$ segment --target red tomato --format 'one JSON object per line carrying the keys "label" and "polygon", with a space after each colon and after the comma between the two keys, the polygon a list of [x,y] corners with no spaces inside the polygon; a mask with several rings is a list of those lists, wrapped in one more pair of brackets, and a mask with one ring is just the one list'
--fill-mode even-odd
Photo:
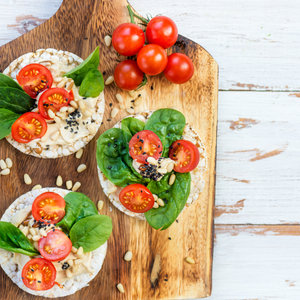
{"label": "red tomato", "polygon": [[153,18],[152,18],[148,24],[146,30],[146,36],[149,43],[154,44],[160,45],[162,47],[166,49],[174,45],[178,37],[178,30],[176,25],[173,20],[167,17],[163,16],[158,16]]}
{"label": "red tomato", "polygon": [[143,46],[145,42],[145,36],[143,30],[138,26],[134,24],[130,23],[126,23],[119,25],[114,31],[112,37],[112,42],[113,46],[118,53],[125,56],[131,56],[137,54],[138,52]]}
{"label": "red tomato", "polygon": [[199,163],[199,159],[200,157],[198,148],[191,142],[186,140],[177,140],[171,145],[169,153],[169,157],[173,160],[175,160],[175,164],[174,169],[176,172],[183,173],[189,172],[195,169]]}
{"label": "red tomato", "polygon": [[149,130],[144,130],[137,133],[133,136],[129,142],[129,152],[130,156],[138,162],[143,164],[147,163],[147,159],[149,156],[153,157],[157,160],[162,155],[163,147],[161,142],[158,136],[153,132]]}
{"label": "red tomato", "polygon": [[38,243],[38,248],[41,255],[46,259],[50,261],[58,261],[62,260],[67,257],[70,253],[72,248],[72,243],[68,236],[60,230],[55,229],[55,230],[48,232],[47,236],[40,239]]}
{"label": "red tomato", "polygon": [[129,210],[133,212],[139,213],[143,213],[149,210],[153,207],[154,203],[154,198],[152,194],[148,188],[141,184],[131,184],[122,189],[119,195],[119,199],[122,204]]}
{"label": "red tomato", "polygon": [[143,73],[138,67],[136,62],[132,60],[127,60],[120,62],[116,67],[114,73],[114,80],[118,87],[125,90],[133,90],[137,89],[140,84],[142,83],[143,79]]}
{"label": "red tomato", "polygon": [[27,143],[34,139],[37,139],[43,137],[47,130],[47,124],[43,117],[40,114],[32,112],[27,112],[19,117],[13,124],[11,129],[12,137],[15,140],[20,143]]}
{"label": "red tomato", "polygon": [[170,81],[177,84],[181,84],[187,82],[193,75],[194,71],[194,67],[192,62],[191,59],[184,54],[178,53],[172,53],[168,58],[168,62],[164,72],[165,77]]}
{"label": "red tomato", "polygon": [[149,45],[144,46],[139,52],[137,56],[137,62],[138,66],[142,71],[148,75],[156,75],[162,72],[165,68],[167,64],[167,55],[165,51],[161,46],[153,44],[149,44]]}
{"label": "red tomato", "polygon": [[32,205],[32,214],[35,220],[38,221],[43,222],[47,222],[47,221],[52,224],[56,224],[57,223],[64,217],[65,213],[65,199],[58,194],[53,192],[46,192],[41,194],[34,200],[34,201]]}
{"label": "red tomato", "polygon": [[48,110],[50,109],[55,113],[59,111],[61,107],[66,106],[68,106],[70,102],[74,99],[74,96],[72,90],[69,92],[66,90],[62,88],[51,88],[47,90],[40,96],[38,104],[38,108],[41,115],[46,119],[51,119],[48,115]]}
{"label": "red tomato", "polygon": [[16,77],[17,80],[24,90],[30,97],[35,98],[37,97],[39,93],[40,93],[46,89],[51,87],[53,82],[53,78],[49,69],[48,69],[44,66],[40,64],[30,64],[21,69]]}
{"label": "red tomato", "polygon": [[28,261],[25,265],[22,270],[22,279],[25,286],[33,290],[37,290],[38,291],[43,290],[47,290],[53,287],[55,283],[56,275],[56,270],[53,264],[45,259],[41,258],[35,258]]}

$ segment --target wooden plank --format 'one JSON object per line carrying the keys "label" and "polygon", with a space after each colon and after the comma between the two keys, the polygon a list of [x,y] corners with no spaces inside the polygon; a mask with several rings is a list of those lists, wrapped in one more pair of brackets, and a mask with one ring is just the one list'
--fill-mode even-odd
{"label": "wooden plank", "polygon": [[272,224],[299,223],[300,204],[299,200],[300,188],[299,184],[300,178],[300,121],[299,117],[300,105],[299,98],[292,93],[246,92],[220,92],[218,134],[216,198],[216,217],[215,222],[219,224]]}
{"label": "wooden plank", "polygon": [[[137,106],[137,111],[141,111],[163,107],[174,107],[180,110],[186,115],[187,119],[199,133],[207,149],[207,158],[208,170],[204,175],[206,185],[199,200],[189,209],[182,213],[177,224],[162,232],[153,231],[146,223],[129,218],[114,208],[110,210],[107,201],[104,212],[112,216],[114,229],[113,235],[109,241],[107,257],[100,275],[91,283],[91,287],[71,296],[72,299],[120,299],[120,294],[114,285],[122,281],[126,291],[125,299],[148,299],[191,298],[209,296],[211,289],[212,233],[213,212],[217,111],[218,65],[202,47],[181,36],[181,48],[173,48],[177,51],[184,49],[194,62],[196,71],[192,80],[184,85],[173,85],[161,76],[151,78],[143,91]],[[0,48],[1,65],[2,69],[21,54],[38,48],[49,47],[65,49],[85,57],[100,43],[101,52],[101,70],[111,74],[117,62],[118,57],[114,51],[104,45],[104,35],[111,33],[119,23],[129,20],[125,0],[106,1],[102,0],[66,0],[54,17],[20,38]],[[86,147],[84,160],[88,167],[84,174],[76,174],[77,161],[74,157],[67,157],[55,160],[41,160],[21,154],[14,149],[5,141],[1,141],[0,157],[12,157],[16,165],[9,177],[0,177],[1,186],[6,186],[0,192],[1,198],[0,213],[20,194],[28,190],[22,180],[25,169],[31,176],[34,183],[38,183],[45,187],[53,185],[56,176],[60,174],[66,179],[80,180],[82,184],[81,191],[87,194],[95,201],[105,198],[97,179],[95,155],[95,139]],[[29,296],[14,287],[1,272],[0,281],[0,289],[6,288],[5,300],[18,298],[31,299]],[[158,254],[161,256],[161,271],[157,286],[153,288],[150,283],[150,272],[154,256]],[[111,108],[107,104],[101,132],[109,128],[117,121],[126,115],[125,110],[121,111],[113,122],[109,122]],[[119,90],[111,84],[105,91],[106,103],[118,104],[115,95]],[[125,263],[123,259],[124,252],[129,249],[135,253],[133,263]],[[187,255],[193,256],[197,262],[193,269],[183,261]]]}
{"label": "wooden plank", "polygon": [[300,254],[299,250],[300,244],[300,225],[290,226],[286,225],[276,226],[255,226],[215,225],[215,232],[216,236],[215,240],[213,274],[213,290],[211,300],[271,299],[298,299],[300,292],[300,276],[299,272],[300,264]]}

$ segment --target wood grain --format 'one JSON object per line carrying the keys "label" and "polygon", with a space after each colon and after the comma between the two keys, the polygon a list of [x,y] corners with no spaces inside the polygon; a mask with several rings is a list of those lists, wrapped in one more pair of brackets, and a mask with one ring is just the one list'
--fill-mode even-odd
{"label": "wood grain", "polygon": [[[191,208],[184,211],[179,218],[179,222],[163,232],[154,231],[146,223],[132,219],[112,208],[106,198],[104,212],[112,217],[114,226],[113,236],[109,239],[108,252],[103,268],[96,280],[92,281],[90,288],[84,289],[70,298],[75,299],[146,299],[193,298],[211,295],[212,233],[214,194],[214,182],[217,112],[218,66],[211,56],[200,46],[181,36],[179,46],[174,47],[174,50],[186,53],[193,59],[196,71],[192,81],[181,86],[170,84],[162,76],[151,78],[147,86],[143,90],[137,105],[137,111],[141,111],[163,107],[173,107],[181,110],[200,135],[207,148],[208,160],[208,171],[205,175],[206,185],[201,197]],[[101,70],[107,75],[112,74],[117,58],[115,52],[105,46],[103,39],[106,34],[110,34],[117,25],[128,20],[125,0],[103,1],[105,0],[76,1],[66,0],[57,13],[48,21],[16,40],[0,48],[1,66],[2,70],[15,58],[24,53],[40,48],[51,47],[71,51],[84,58],[98,45],[100,45]],[[6,141],[1,141],[1,157],[10,156],[15,163],[11,176],[0,178],[2,199],[0,213],[19,195],[27,191],[28,187],[23,182],[23,174],[26,172],[31,175],[34,184],[38,183],[44,186],[54,186],[56,175],[60,174],[65,179],[80,180],[82,184],[81,190],[95,201],[105,198],[96,177],[95,138],[85,149],[83,160],[88,166],[86,173],[76,174],[76,168],[80,162],[72,156],[54,160],[42,160],[24,155],[16,151]],[[18,289],[1,272],[0,281],[1,291],[5,285],[4,294],[5,299],[34,299]],[[157,285],[154,289],[150,283],[150,272],[155,254],[160,254],[162,267]],[[124,108],[114,121],[107,121],[110,115],[110,109],[107,104],[103,124],[100,133],[109,128],[117,121],[126,115]],[[118,89],[112,84],[106,90],[106,103],[118,104],[114,97]],[[129,248],[134,254],[132,263],[124,263],[123,256]],[[123,284],[126,292],[124,296],[120,294],[115,286],[119,281]],[[195,259],[196,265],[189,265],[183,261],[188,254]]]}

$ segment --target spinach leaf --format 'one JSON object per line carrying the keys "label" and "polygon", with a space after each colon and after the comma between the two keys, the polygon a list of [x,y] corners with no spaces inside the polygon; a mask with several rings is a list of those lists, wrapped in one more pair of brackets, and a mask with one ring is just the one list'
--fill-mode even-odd
{"label": "spinach leaf", "polygon": [[79,92],[80,96],[85,97],[98,97],[100,93],[104,90],[104,82],[102,73],[97,69],[91,69],[85,76],[80,86]]}
{"label": "spinach leaf", "polygon": [[10,134],[12,125],[15,121],[17,119],[21,116],[9,110],[2,108],[0,108],[0,140]]}
{"label": "spinach leaf", "polygon": [[137,176],[132,170],[129,166],[128,156],[129,156],[126,142],[122,130],[118,128],[111,128],[102,134],[97,141],[97,150],[96,155],[97,163],[100,169],[109,180],[113,183],[118,186],[124,187],[129,184],[136,183],[141,183],[142,179]]}
{"label": "spinach leaf", "polygon": [[11,252],[20,253],[28,256],[32,256],[39,255],[39,253],[30,242],[20,229],[16,227],[12,224],[8,222],[0,221],[0,248],[4,249]]}
{"label": "spinach leaf", "polygon": [[20,114],[26,113],[26,112],[30,111],[35,101],[34,99],[33,99],[27,94],[23,91],[16,88],[5,86],[0,86],[0,108],[4,108],[12,111],[13,112]]}
{"label": "spinach leaf", "polygon": [[64,74],[65,77],[72,78],[74,81],[76,86],[80,86],[85,77],[89,71],[93,69],[97,69],[99,65],[99,45],[88,57],[88,58],[81,63],[81,64],[70,71]]}
{"label": "spinach leaf", "polygon": [[22,91],[23,91],[22,87],[14,80],[8,76],[2,73],[0,73],[0,86],[3,86],[16,88]]}
{"label": "spinach leaf", "polygon": [[169,190],[171,186],[169,185],[169,181],[170,175],[173,173],[168,173],[159,181],[151,180],[147,187],[151,192],[152,193],[157,195],[163,192]]}
{"label": "spinach leaf", "polygon": [[128,144],[133,135],[134,135],[138,132],[144,130],[145,124],[143,121],[137,119],[132,117],[130,117],[123,119],[121,122],[121,128],[123,131],[123,132],[127,146],[128,148]]}
{"label": "spinach leaf", "polygon": [[103,215],[97,215],[90,216],[82,219],[75,223],[70,232],[70,238],[74,247],[78,248],[81,246],[85,252],[89,252],[95,250],[107,241],[112,231],[112,223],[111,219],[107,216]]}
{"label": "spinach leaf", "polygon": [[[148,222],[153,228],[158,229],[164,230],[168,228],[176,219],[184,207],[190,193],[191,177],[190,173],[176,173],[176,178],[174,183],[169,189],[165,190],[165,186],[163,186],[163,191],[161,191],[157,194],[159,198],[165,200],[165,206],[157,208],[152,209],[146,212],[145,216]],[[150,184],[147,186],[151,192],[156,193],[157,184],[152,186]]]}
{"label": "spinach leaf", "polygon": [[163,152],[162,156],[166,157],[168,156],[169,148],[173,142],[181,138],[186,123],[184,115],[180,112],[176,110],[172,109],[159,109],[152,114],[146,124],[144,130],[150,130],[157,134],[161,141],[163,146]]}
{"label": "spinach leaf", "polygon": [[61,227],[68,234],[74,224],[81,219],[93,215],[98,214],[97,208],[96,207],[94,203],[85,195],[81,193],[75,192],[69,192],[64,198],[64,199],[66,203],[66,213],[64,217],[57,225]]}

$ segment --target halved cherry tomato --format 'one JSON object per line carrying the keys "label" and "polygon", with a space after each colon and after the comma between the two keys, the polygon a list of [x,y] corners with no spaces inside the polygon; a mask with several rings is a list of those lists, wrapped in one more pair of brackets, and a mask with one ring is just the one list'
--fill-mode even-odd
{"label": "halved cherry tomato", "polygon": [[112,37],[112,44],[116,51],[120,54],[126,56],[131,56],[137,54],[138,52],[143,46],[145,42],[145,36],[143,30],[138,26],[134,24],[130,23],[126,23],[119,25],[114,31]]}
{"label": "halved cherry tomato", "polygon": [[43,137],[47,130],[47,124],[43,117],[40,114],[32,112],[27,112],[19,117],[13,124],[11,129],[12,137],[15,140],[20,143],[27,143],[34,139],[37,139]]}
{"label": "halved cherry tomato", "polygon": [[38,108],[41,115],[46,119],[51,119],[48,115],[48,110],[50,109],[55,113],[60,110],[60,108],[64,106],[68,106],[70,102],[74,99],[73,91],[68,92],[68,91],[62,88],[51,88],[47,90],[40,96],[40,98],[38,104]]}
{"label": "halved cherry tomato", "polygon": [[199,162],[200,156],[198,148],[191,142],[186,140],[177,140],[171,145],[169,153],[169,157],[173,160],[175,160],[175,164],[174,169],[176,172],[183,173],[189,172],[196,168]]}
{"label": "halved cherry tomato", "polygon": [[157,160],[162,155],[163,147],[161,142],[159,138],[153,131],[148,130],[144,130],[137,133],[133,136],[129,142],[129,152],[130,156],[138,162],[143,164],[147,163],[147,159],[149,156],[153,157]]}
{"label": "halved cherry tomato", "polygon": [[37,97],[39,93],[40,93],[46,89],[51,87],[53,82],[53,78],[49,69],[44,66],[40,64],[30,64],[21,69],[16,77],[17,80],[24,90],[30,97],[35,98]]}
{"label": "halved cherry tomato", "polygon": [[147,44],[149,45],[144,46],[139,52],[137,56],[137,62],[138,66],[145,74],[150,75],[156,75],[164,71],[168,61],[166,52],[161,46],[153,44]]}
{"label": "halved cherry tomato", "polygon": [[72,248],[72,243],[68,236],[60,230],[55,229],[55,230],[48,232],[47,236],[40,239],[38,243],[38,248],[41,255],[46,259],[50,261],[57,261],[62,260],[67,257],[70,253]]}
{"label": "halved cherry tomato", "polygon": [[37,290],[38,291],[43,290],[47,290],[53,287],[55,283],[56,275],[56,270],[53,264],[45,259],[41,258],[34,258],[25,264],[22,270],[22,279],[25,286],[33,290]]}
{"label": "halved cherry tomato", "polygon": [[133,212],[139,213],[143,213],[149,210],[153,207],[154,203],[154,198],[152,194],[148,188],[141,184],[131,184],[122,189],[119,195],[119,199],[122,204],[128,209]]}
{"label": "halved cherry tomato", "polygon": [[167,17],[163,16],[158,16],[153,18],[152,18],[148,24],[146,30],[146,34],[148,42],[152,44],[156,44],[166,49],[174,45],[177,39],[178,35],[178,30],[176,25],[173,20]]}
{"label": "halved cherry tomato", "polygon": [[58,194],[53,192],[46,192],[41,194],[34,200],[34,201],[32,205],[32,214],[35,220],[38,221],[42,222],[46,222],[54,224],[58,223],[64,216],[65,214],[65,199]]}

